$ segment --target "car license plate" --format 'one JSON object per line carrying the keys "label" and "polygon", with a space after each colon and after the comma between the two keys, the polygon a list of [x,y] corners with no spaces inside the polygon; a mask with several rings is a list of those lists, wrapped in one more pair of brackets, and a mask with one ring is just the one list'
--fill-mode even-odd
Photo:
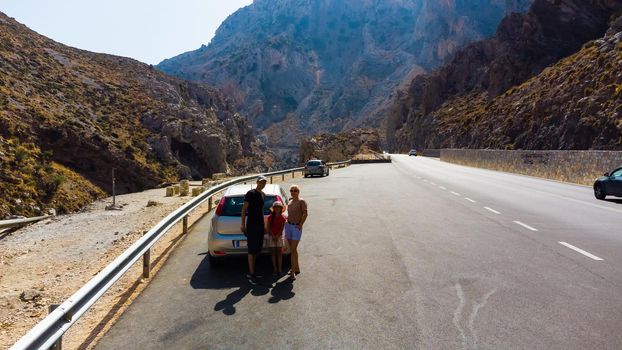
{"label": "car license plate", "polygon": [[243,248],[247,247],[247,241],[243,240],[245,241],[233,241],[233,247],[236,248]]}

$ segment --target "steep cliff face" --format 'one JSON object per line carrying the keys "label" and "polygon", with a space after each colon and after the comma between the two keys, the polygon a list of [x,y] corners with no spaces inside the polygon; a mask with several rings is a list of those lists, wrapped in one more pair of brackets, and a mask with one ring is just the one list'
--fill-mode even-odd
{"label": "steep cliff face", "polygon": [[[396,102],[387,123],[387,139],[392,148],[403,151],[413,147],[424,148],[453,147],[534,148],[617,148],[617,137],[604,137],[597,130],[603,125],[595,125],[593,131],[575,130],[573,122],[559,124],[560,120],[575,121],[597,112],[609,113],[608,108],[599,103],[593,104],[589,113],[576,106],[577,101],[593,98],[592,93],[599,90],[600,81],[616,82],[609,79],[614,70],[597,65],[587,69],[585,54],[576,57],[576,66],[595,75],[582,75],[567,62],[565,67],[573,70],[566,72],[555,70],[555,79],[545,86],[543,76],[522,85],[525,81],[541,73],[547,66],[579,50],[583,44],[604,34],[612,18],[622,7],[622,1],[536,0],[527,14],[511,14],[503,20],[493,38],[474,43],[457,53],[449,63],[429,74],[416,77]],[[603,56],[602,60],[609,61],[610,65],[619,67],[615,57]],[[613,119],[610,114],[605,118],[597,118],[608,125]],[[612,104],[616,97],[603,95],[599,99],[608,99]],[[535,124],[536,115],[544,118]],[[552,112],[550,116],[542,116],[546,112]],[[562,95],[551,95],[552,90]]]}
{"label": "steep cliff face", "polygon": [[[210,45],[165,61],[158,65],[159,69],[182,78],[210,83],[223,88],[251,118],[253,124],[266,132],[273,146],[294,146],[291,135],[328,131],[334,132],[362,125],[379,125],[382,118],[382,111],[393,89],[407,77],[412,77],[438,65],[467,43],[493,34],[495,27],[506,13],[525,10],[531,0],[422,1],[416,0],[352,0],[334,1],[312,0],[256,0],[253,4],[236,12],[224,22]],[[286,135],[275,136],[275,130],[287,129]]]}
{"label": "steep cliff face", "polygon": [[0,169],[0,217],[10,214],[36,214],[46,206],[54,206],[62,212],[74,210],[110,189],[110,174],[113,167],[117,169],[117,191],[121,193],[152,187],[164,181],[193,177],[207,176],[215,172],[233,172],[264,169],[272,164],[273,159],[267,154],[266,159],[252,158],[255,153],[263,154],[264,149],[254,138],[250,124],[236,113],[232,103],[216,90],[200,84],[185,82],[165,75],[149,66],[130,59],[87,52],[62,45],[39,35],[5,15],[0,13]]}

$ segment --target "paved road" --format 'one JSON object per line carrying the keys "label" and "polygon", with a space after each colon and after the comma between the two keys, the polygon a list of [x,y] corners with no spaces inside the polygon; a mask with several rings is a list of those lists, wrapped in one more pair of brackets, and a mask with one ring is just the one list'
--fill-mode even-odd
{"label": "paved road", "polygon": [[[329,178],[299,179],[303,196],[309,202],[310,215],[300,248],[302,274],[294,284],[263,277],[261,286],[250,288],[244,279],[244,260],[236,260],[218,269],[211,269],[205,257],[205,234],[209,220],[204,220],[172,255],[165,267],[102,341],[96,349],[228,349],[232,348],[391,349],[622,349],[622,201],[595,201],[590,188],[453,165],[426,158],[396,156],[393,164],[357,165],[331,173]],[[268,274],[271,268],[266,258],[261,267]]]}

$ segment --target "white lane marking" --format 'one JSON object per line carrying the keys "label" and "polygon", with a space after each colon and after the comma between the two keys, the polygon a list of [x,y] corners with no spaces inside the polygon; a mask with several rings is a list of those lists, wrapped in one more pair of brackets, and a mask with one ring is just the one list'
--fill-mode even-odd
{"label": "white lane marking", "polygon": [[442,186],[440,186],[438,187],[442,190],[446,190],[446,188]]}
{"label": "white lane marking", "polygon": [[605,260],[588,252],[572,245],[565,242],[558,242],[558,243],[563,245],[586,256],[594,260],[600,261]]}
{"label": "white lane marking", "polygon": [[496,214],[501,214],[501,213],[493,209],[488,207],[484,207],[484,209],[485,209]]}
{"label": "white lane marking", "polygon": [[515,221],[513,222],[529,230],[536,232],[539,230],[537,229],[532,227],[526,224],[519,221]]}
{"label": "white lane marking", "polygon": [[456,196],[462,196],[458,193],[453,191],[451,191],[451,195],[452,194]]}
{"label": "white lane marking", "polygon": [[476,201],[467,197],[465,197],[465,201],[466,200],[472,203],[476,203]]}
{"label": "white lane marking", "polygon": [[426,179],[422,180],[427,183],[429,181]]}

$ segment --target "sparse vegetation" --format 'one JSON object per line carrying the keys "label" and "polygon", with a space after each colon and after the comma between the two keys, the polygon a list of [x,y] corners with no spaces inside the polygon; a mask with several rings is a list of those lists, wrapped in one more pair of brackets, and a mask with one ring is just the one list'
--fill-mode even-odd
{"label": "sparse vegetation", "polygon": [[[0,13],[0,98],[0,219],[10,215],[38,215],[47,207],[53,207],[60,213],[78,210],[95,199],[103,196],[108,186],[112,166],[119,168],[117,187],[118,192],[136,191],[153,187],[162,182],[178,180],[182,176],[189,176],[187,168],[199,173],[198,166],[208,176],[210,169],[200,164],[181,164],[180,156],[162,147],[157,151],[151,143],[163,136],[163,125],[191,120],[198,130],[222,136],[224,146],[234,150],[230,154],[246,154],[241,148],[251,146],[233,138],[225,138],[227,124],[244,132],[250,126],[240,117],[234,117],[234,112],[220,93],[208,87],[189,83],[167,76],[145,64],[124,58],[90,53],[64,46],[41,36]],[[208,117],[208,111],[214,114],[218,111],[218,119]],[[168,134],[169,140],[176,137],[174,129]],[[210,156],[202,153],[196,163]],[[221,118],[230,118],[230,123],[223,123]],[[191,127],[182,132],[195,132]],[[226,148],[214,152],[228,152]],[[230,156],[233,162],[237,156]]]}

